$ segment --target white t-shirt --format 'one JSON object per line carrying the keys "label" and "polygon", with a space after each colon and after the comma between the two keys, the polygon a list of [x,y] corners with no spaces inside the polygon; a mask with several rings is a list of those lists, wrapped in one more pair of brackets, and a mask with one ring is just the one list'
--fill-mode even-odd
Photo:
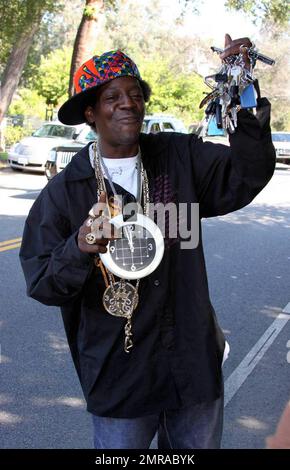
{"label": "white t-shirt", "polygon": [[[138,174],[137,167],[138,155],[126,158],[103,158],[104,163],[108,170],[110,176],[113,182],[119,185],[132,194],[137,198],[137,178]],[[92,144],[89,149],[90,162],[94,169],[94,154]],[[103,172],[104,178],[106,178],[106,174],[103,167]]]}

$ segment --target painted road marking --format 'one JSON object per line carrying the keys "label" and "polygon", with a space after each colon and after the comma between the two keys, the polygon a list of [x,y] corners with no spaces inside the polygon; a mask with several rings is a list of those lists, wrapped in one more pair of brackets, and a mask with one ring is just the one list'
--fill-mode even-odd
{"label": "painted road marking", "polygon": [[277,317],[245,357],[239,365],[228,378],[225,382],[225,398],[224,407],[229,403],[262,358],[271,345],[290,319],[290,303],[289,303]]}
{"label": "painted road marking", "polygon": [[21,242],[22,238],[21,237],[19,238],[13,239],[0,242],[0,252],[2,252],[17,248],[18,248],[21,246]]}
{"label": "painted road marking", "polygon": [[13,239],[0,242],[0,247],[5,245],[9,245],[17,242],[21,242],[22,238],[15,238],[17,239]]}

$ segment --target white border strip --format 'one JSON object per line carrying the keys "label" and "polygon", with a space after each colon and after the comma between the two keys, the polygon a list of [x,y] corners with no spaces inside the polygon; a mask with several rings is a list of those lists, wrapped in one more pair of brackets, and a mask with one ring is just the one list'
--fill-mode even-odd
{"label": "white border strip", "polygon": [[225,382],[225,396],[224,407],[229,403],[250,374],[262,358],[271,345],[290,319],[290,301],[287,305],[261,337],[230,376],[228,378]]}

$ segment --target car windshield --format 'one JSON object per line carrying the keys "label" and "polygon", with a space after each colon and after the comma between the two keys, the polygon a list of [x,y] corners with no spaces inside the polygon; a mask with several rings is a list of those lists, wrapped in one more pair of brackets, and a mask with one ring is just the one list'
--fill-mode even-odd
{"label": "car windshield", "polygon": [[95,133],[93,129],[84,129],[84,130],[80,132],[79,136],[77,138],[78,141],[92,141],[96,139],[97,137],[96,131]]}
{"label": "car windshield", "polygon": [[54,124],[46,124],[48,125],[44,125],[33,133],[32,136],[35,137],[59,137],[64,138],[71,139],[73,135],[76,131],[76,127],[65,126]]}
{"label": "car windshield", "polygon": [[290,134],[282,133],[278,133],[280,134],[272,134],[272,140],[275,141],[280,142],[285,141],[290,142]]}

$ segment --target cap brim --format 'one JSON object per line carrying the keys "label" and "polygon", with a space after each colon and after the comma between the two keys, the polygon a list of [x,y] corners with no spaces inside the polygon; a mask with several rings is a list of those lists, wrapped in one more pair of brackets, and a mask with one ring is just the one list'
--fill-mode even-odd
{"label": "cap brim", "polygon": [[86,108],[90,104],[92,97],[96,95],[96,91],[100,86],[96,86],[77,94],[72,97],[63,104],[60,108],[58,112],[58,120],[64,124],[71,125],[83,124],[86,120],[85,117],[84,112]]}

